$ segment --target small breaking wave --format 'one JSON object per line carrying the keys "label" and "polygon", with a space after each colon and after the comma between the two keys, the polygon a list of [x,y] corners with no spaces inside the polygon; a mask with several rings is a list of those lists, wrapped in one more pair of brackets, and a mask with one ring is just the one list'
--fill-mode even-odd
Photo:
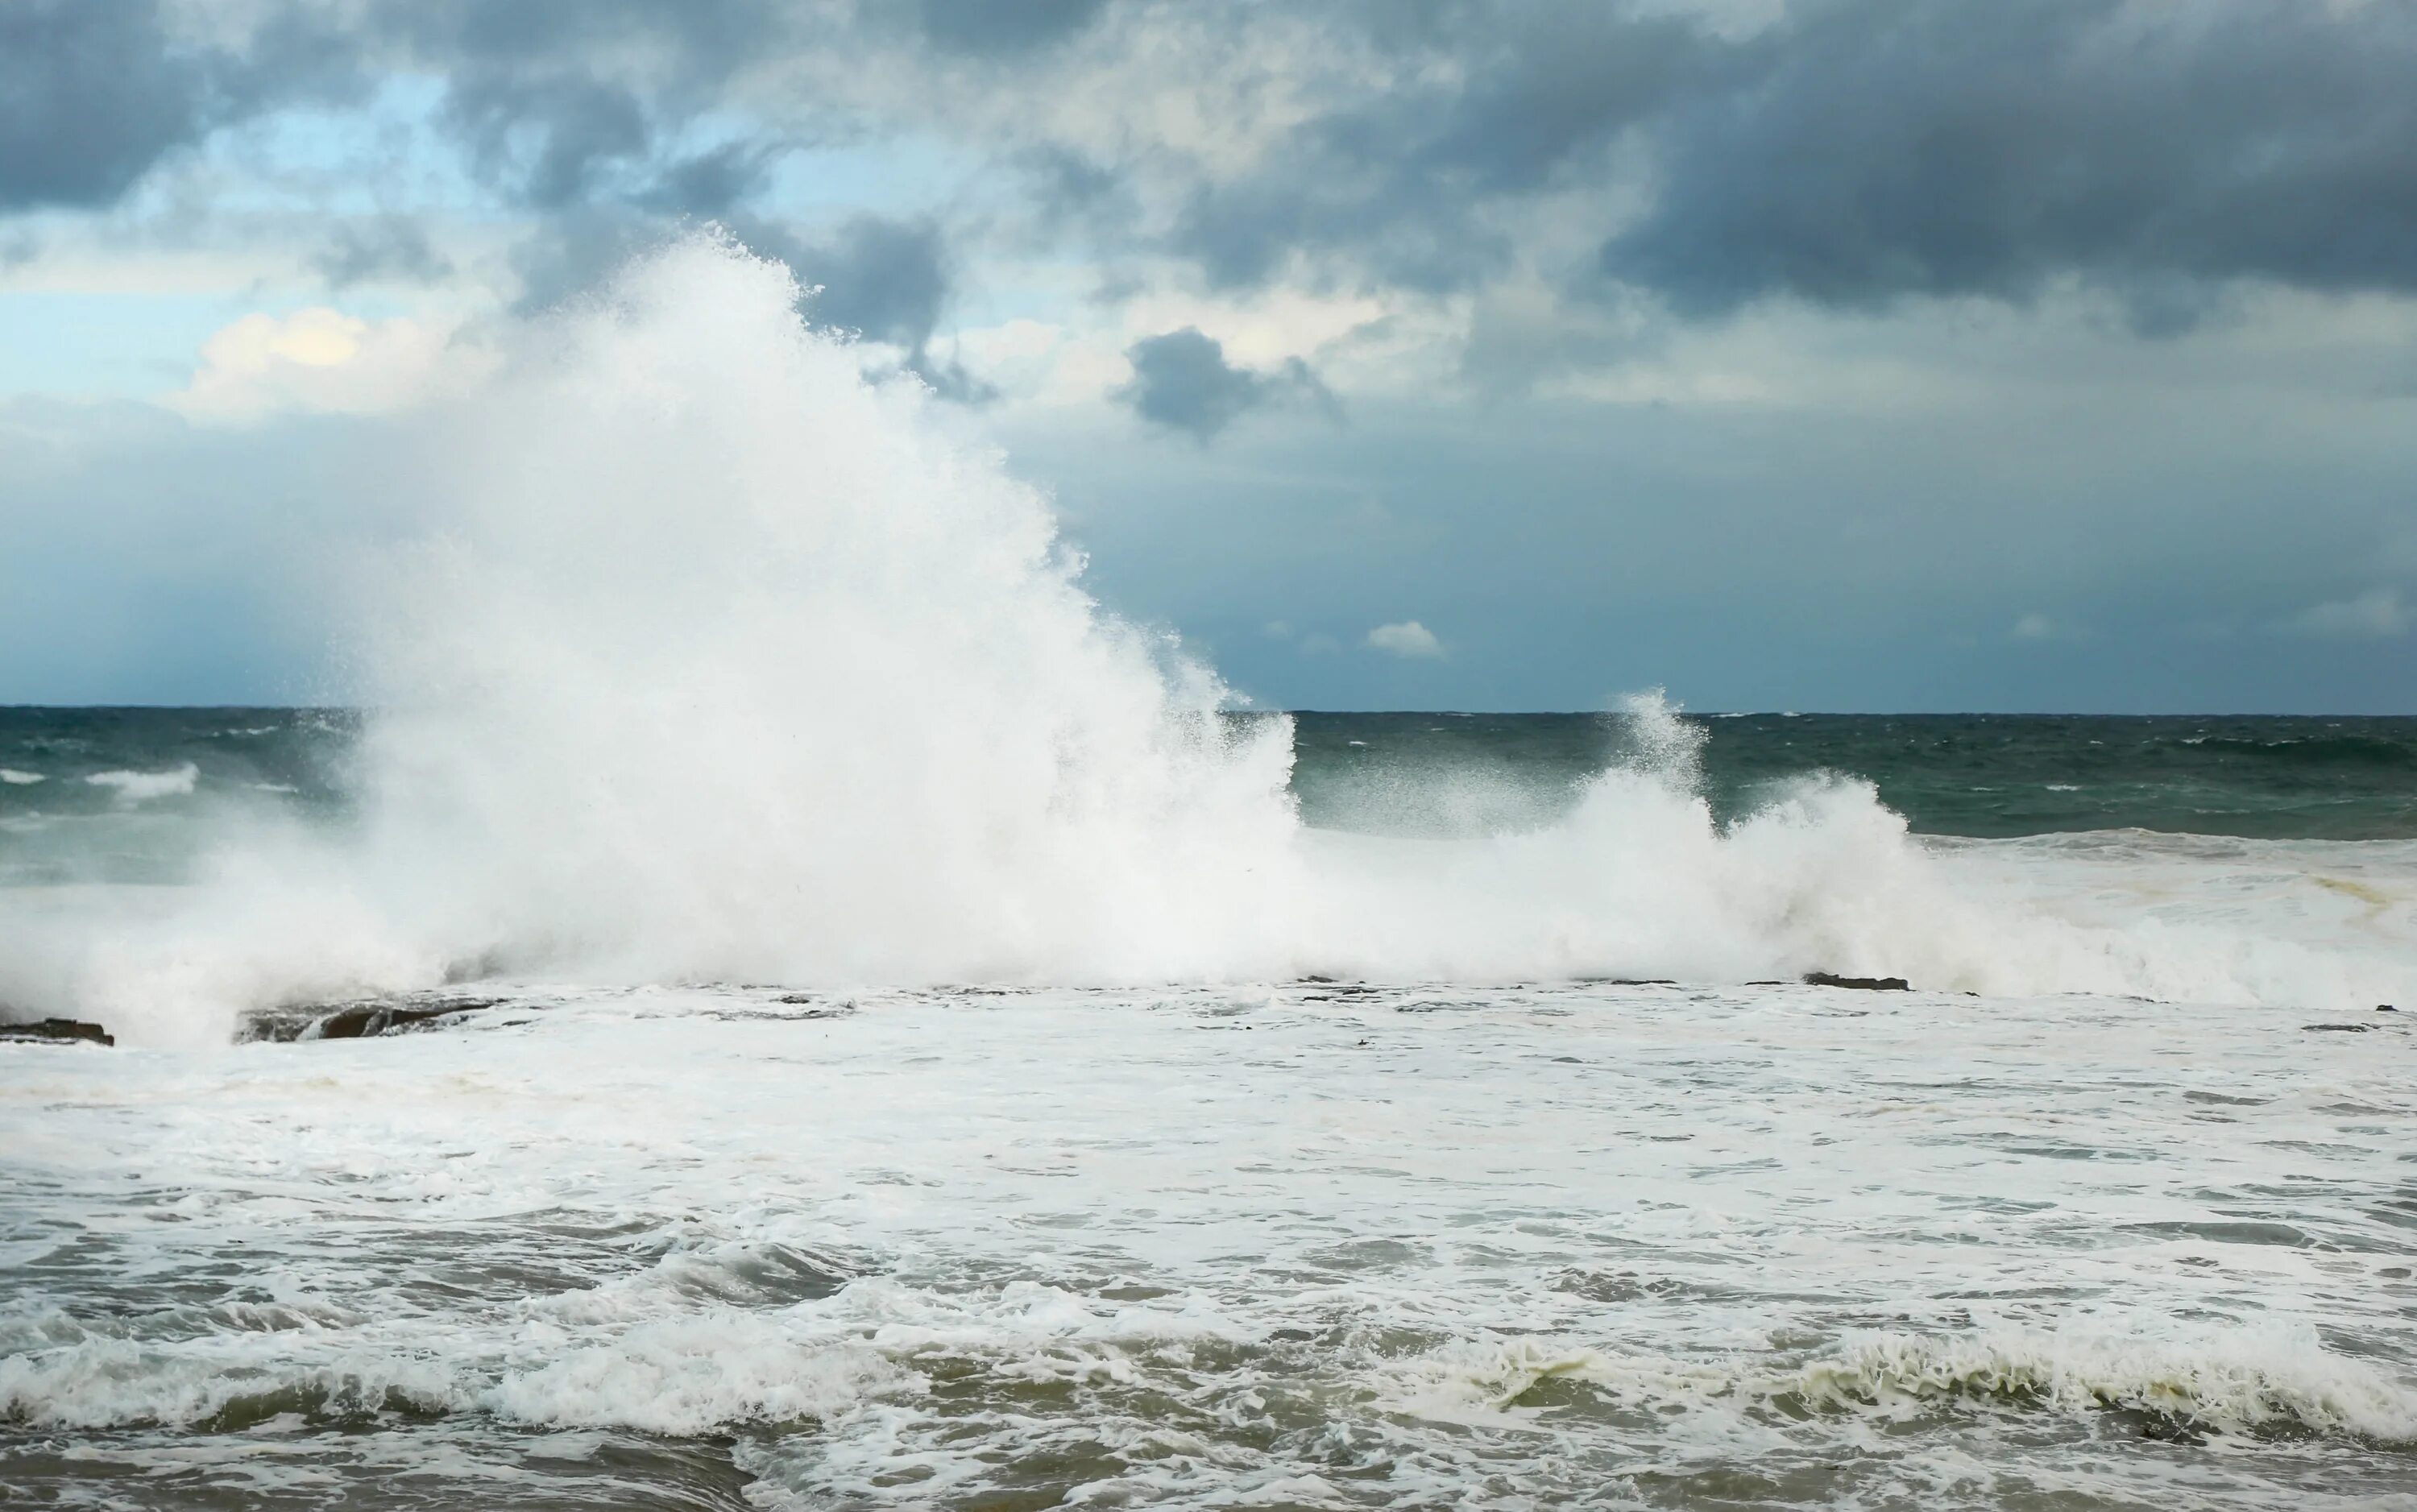
{"label": "small breaking wave", "polygon": [[[1243,1338],[1246,1332],[1213,1311],[1093,1301],[1029,1281],[952,1295],[872,1277],[840,1285],[819,1259],[777,1244],[726,1244],[674,1250],[650,1268],[594,1288],[533,1297],[481,1323],[273,1308],[275,1327],[218,1311],[197,1317],[203,1331],[151,1338],[47,1308],[0,1321],[0,1422],[57,1429],[161,1427],[238,1429],[283,1412],[340,1423],[390,1414],[482,1414],[519,1424],[694,1436],[742,1425],[826,1419],[882,1394],[919,1393],[926,1384],[920,1368],[936,1357],[1024,1382],[1131,1382],[1140,1355]],[[837,1290],[784,1305],[762,1306],[784,1293],[821,1293],[828,1282]]]}
{"label": "small breaking wave", "polygon": [[106,771],[86,776],[84,779],[88,785],[114,790],[119,801],[128,804],[136,804],[166,797],[190,795],[195,791],[200,774],[198,764],[189,762],[166,771],[147,772],[129,770]]}
{"label": "small breaking wave", "polygon": [[2041,1409],[2070,1414],[2122,1410],[2216,1432],[2304,1434],[2417,1447],[2417,1384],[2330,1352],[2310,1333],[2227,1335],[2185,1339],[2156,1339],[2005,1329],[1959,1336],[1879,1332],[1858,1335],[1799,1363],[1763,1366],[1634,1355],[1535,1338],[1454,1346],[1415,1363],[1392,1396],[1405,1410],[1445,1420],[1513,1422],[1549,1411],[1552,1383],[1575,1382],[1619,1401],[1699,1408],[1715,1406],[1798,1422],[1833,1413],[1877,1414],[1899,1421],[1937,1413],[1987,1408]]}
{"label": "small breaking wave", "polygon": [[1810,1405],[1876,1408],[1900,1414],[1954,1402],[2032,1403],[2066,1412],[2123,1409],[2184,1420],[2195,1426],[2236,1432],[2282,1429],[2395,1444],[2417,1444],[2417,1391],[2360,1362],[2330,1353],[2311,1335],[2228,1335],[2181,1342],[2010,1331],[1965,1337],[1883,1333],[1861,1337],[1783,1380],[1770,1396],[1791,1396]]}
{"label": "small breaking wave", "polygon": [[22,786],[40,783],[48,779],[41,774],[8,768],[0,768],[0,784]]}

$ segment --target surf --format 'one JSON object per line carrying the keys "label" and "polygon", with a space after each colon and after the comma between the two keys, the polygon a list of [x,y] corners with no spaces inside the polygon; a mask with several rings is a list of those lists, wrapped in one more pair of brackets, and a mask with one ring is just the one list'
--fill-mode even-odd
{"label": "surf", "polygon": [[[478,389],[409,420],[422,507],[408,537],[330,567],[361,729],[341,780],[351,800],[342,823],[310,826],[255,804],[211,813],[213,842],[194,885],[173,895],[16,898],[0,928],[13,953],[0,990],[15,1006],[102,1020],[138,1042],[222,1043],[244,1012],[281,1003],[413,991],[498,976],[610,983],[772,982],[816,988],[970,982],[1099,985],[1337,977],[1484,982],[1598,975],[1738,983],[1827,971],[1983,993],[2091,992],[2213,1001],[2356,1000],[2405,986],[2407,935],[2390,932],[2353,950],[2144,910],[2078,917],[2040,879],[1923,845],[1865,781],[1812,771],[1769,788],[1748,812],[1719,817],[1705,793],[1696,730],[1656,693],[1620,706],[1627,754],[1583,782],[1549,824],[1451,837],[1343,835],[1305,826],[1290,786],[1294,730],[1284,715],[1234,718],[1245,703],[1168,630],[1122,618],[1096,601],[1045,494],[909,374],[871,379],[849,340],[813,325],[811,301],[787,269],[707,232],[631,263],[601,293],[516,327]],[[192,794],[192,766],[108,776],[127,806]]]}

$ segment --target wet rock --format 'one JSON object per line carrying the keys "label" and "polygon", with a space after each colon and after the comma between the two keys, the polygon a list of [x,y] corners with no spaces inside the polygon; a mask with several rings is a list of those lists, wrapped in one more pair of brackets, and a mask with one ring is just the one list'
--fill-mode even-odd
{"label": "wet rock", "polygon": [[2373,1024],[2363,1022],[2327,1022],[2307,1024],[2303,1026],[2304,1032],[2366,1033],[2373,1028]]}
{"label": "wet rock", "polygon": [[288,1005],[249,1015],[237,1036],[239,1040],[281,1042],[377,1036],[433,1021],[495,1007],[507,1001],[503,998],[435,995],[420,995],[344,1002]]}
{"label": "wet rock", "polygon": [[1801,978],[1807,985],[1866,990],[1904,991],[1910,990],[1907,979],[1900,977],[1863,977],[1841,975],[1825,972],[1812,972]]}
{"label": "wet rock", "polygon": [[53,1017],[31,1022],[0,1023],[0,1042],[48,1043],[89,1043],[113,1047],[115,1039],[101,1024]]}
{"label": "wet rock", "polygon": [[327,1039],[373,1036],[428,1021],[495,1006],[500,999],[473,999],[433,1005],[356,1005],[325,1016],[300,1037],[308,1039]]}
{"label": "wet rock", "polygon": [[1343,1000],[1377,995],[1377,989],[1356,983],[1337,984],[1326,978],[1305,977],[1301,981],[1317,984],[1326,988],[1325,991],[1303,993],[1302,1002],[1320,1002]]}

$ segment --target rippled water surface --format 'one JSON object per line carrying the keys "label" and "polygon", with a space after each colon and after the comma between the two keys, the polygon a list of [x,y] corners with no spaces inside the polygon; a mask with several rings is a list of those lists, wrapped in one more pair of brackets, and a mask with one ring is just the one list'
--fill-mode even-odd
{"label": "rippled water surface", "polygon": [[2417,1507],[2417,1056],[2409,1016],[1762,987],[1714,990],[1603,984],[1481,990],[1305,984],[1223,990],[886,994],[785,1001],[776,989],[525,991],[433,1032],[185,1052],[0,1046],[0,1502],[63,1506],[1305,1506]]}

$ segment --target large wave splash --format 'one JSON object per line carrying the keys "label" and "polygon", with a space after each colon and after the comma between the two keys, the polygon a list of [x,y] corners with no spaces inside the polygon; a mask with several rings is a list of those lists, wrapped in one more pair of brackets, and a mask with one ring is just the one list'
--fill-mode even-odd
{"label": "large wave splash", "polygon": [[600,296],[534,323],[478,395],[422,420],[435,527],[360,577],[351,640],[368,716],[357,760],[358,824],[342,839],[252,831],[227,844],[211,883],[110,927],[58,930],[49,998],[152,1042],[221,1038],[245,1007],[501,975],[576,980],[728,980],[817,986],[973,982],[1118,984],[1332,975],[1479,981],[1591,975],[1732,983],[1818,970],[1908,975],[1923,987],[2004,992],[2080,990],[2238,1000],[2360,989],[2359,971],[2290,945],[2243,947],[2211,931],[2082,928],[1960,889],[1862,783],[1811,778],[1725,827],[1700,794],[1694,732],[1653,698],[1629,708],[1642,756],[1594,778],[1565,822],[1528,833],[1442,841],[1307,831],[1288,797],[1289,722],[1225,718],[1228,690],[1164,637],[1118,620],[1086,596],[1047,500],[943,416],[915,380],[867,381],[857,350],[804,322],[789,272],[705,234],[631,265]]}
{"label": "large wave splash", "polygon": [[1191,976],[1224,966],[1233,939],[1261,938],[1292,905],[1289,730],[1222,720],[1224,688],[1166,643],[1102,612],[1081,590],[1046,500],[982,451],[945,432],[913,379],[868,384],[850,347],[802,324],[790,274],[721,241],[696,239],[631,267],[601,299],[555,319],[475,411],[455,419],[445,535],[409,554],[371,599],[361,777],[377,875],[411,889],[404,911],[440,955],[537,968],[555,961],[643,976],[902,981],[1028,975]]}

